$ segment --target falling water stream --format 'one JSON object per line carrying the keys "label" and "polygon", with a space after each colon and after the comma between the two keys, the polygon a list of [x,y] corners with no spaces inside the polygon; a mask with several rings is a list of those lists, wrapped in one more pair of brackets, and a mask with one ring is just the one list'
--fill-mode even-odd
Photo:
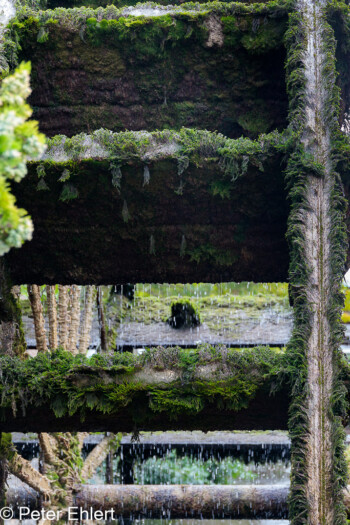
{"label": "falling water stream", "polygon": [[[292,309],[289,305],[286,285],[277,285],[245,283],[238,285],[231,283],[220,283],[222,284],[172,285],[140,284],[136,286],[134,298],[128,299],[119,294],[114,294],[107,304],[107,320],[109,328],[116,328],[116,345],[119,350],[162,345],[174,345],[195,346],[199,344],[222,344],[243,346],[248,345],[259,345],[285,346],[290,337],[293,324],[293,316]],[[174,329],[165,321],[170,315],[170,303],[177,300],[188,300],[198,308],[201,320],[200,325],[190,328]],[[35,336],[32,316],[25,311],[23,318],[23,322],[28,348],[35,348]],[[91,334],[89,355],[95,352],[100,343],[100,337],[98,317],[95,310]],[[345,339],[342,348],[345,354],[350,355],[350,324],[345,324]],[[102,292],[105,301],[108,296],[108,286]],[[262,289],[267,296],[263,298]],[[243,286],[246,290],[243,296]],[[281,288],[275,293],[278,286]]]}
{"label": "falling water stream", "polygon": [[[150,284],[136,284],[134,296],[130,299],[116,293],[110,294],[106,286],[103,292],[105,301],[109,295],[106,314],[109,328],[116,328],[116,348],[123,349],[127,347],[145,347],[163,345],[178,345],[195,346],[200,344],[255,345],[263,344],[279,346],[284,346],[290,338],[293,322],[292,310],[288,302],[287,286],[283,284],[277,285],[245,283],[230,283],[208,284],[201,283],[192,285]],[[171,304],[177,301],[189,301],[197,309],[201,321],[199,325],[187,328],[175,329],[167,323],[171,310]],[[32,347],[36,344],[32,318],[25,313],[23,320],[28,346]],[[94,316],[90,347],[97,348],[99,344],[99,328],[97,315]]]}
{"label": "falling water stream", "polygon": [[[182,484],[261,485],[268,484],[289,485],[290,466],[289,443],[286,433],[275,432],[267,433],[255,433],[210,432],[208,435],[202,432],[167,432],[160,435],[156,433],[141,433],[140,442],[136,443],[131,440],[131,435],[123,437],[121,449],[115,453],[113,461],[114,483],[123,484],[122,476],[126,467],[131,469],[127,483],[130,484],[130,473],[132,477],[132,483],[141,485],[154,484]],[[288,524],[286,520],[227,520],[169,519],[135,519],[133,525],[279,525]],[[13,436],[18,450],[38,469],[38,443],[35,435],[15,434]],[[88,482],[99,485],[105,483],[106,465],[105,463]],[[102,437],[98,434],[89,436],[85,441],[84,455],[88,454],[92,446]],[[19,490],[25,485],[14,477],[10,475],[9,484],[12,489]],[[17,520],[8,520],[4,525],[19,525]],[[37,525],[36,521],[22,521],[22,525]],[[124,519],[124,525],[130,525],[130,520]],[[93,523],[100,524],[109,522],[100,521]]]}

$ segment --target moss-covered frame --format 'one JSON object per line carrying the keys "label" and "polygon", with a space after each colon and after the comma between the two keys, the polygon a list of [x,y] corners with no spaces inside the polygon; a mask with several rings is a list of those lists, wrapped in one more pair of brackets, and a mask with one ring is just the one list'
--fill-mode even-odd
{"label": "moss-covered frame", "polygon": [[250,280],[263,281],[282,281],[286,278],[288,259],[284,230],[288,211],[286,203],[282,169],[285,156],[293,141],[292,135],[274,133],[263,136],[257,141],[246,139],[230,140],[219,134],[183,129],[178,132],[167,131],[151,133],[131,132],[116,134],[101,130],[89,136],[83,134],[70,139],[60,136],[50,141],[48,150],[42,162],[29,164],[29,174],[21,184],[13,187],[18,203],[30,212],[35,225],[34,238],[19,251],[10,253],[7,262],[14,282],[65,283],[165,282],[232,281]]}
{"label": "moss-covered frame", "polygon": [[113,7],[95,9],[86,8],[39,11],[24,9],[10,25],[5,48],[7,59],[11,66],[23,59],[31,59],[33,92],[30,100],[43,132],[50,136],[62,133],[69,136],[103,127],[115,131],[134,130],[179,129],[183,126],[219,131],[229,137],[236,138],[243,134],[250,137],[286,127],[288,103],[285,87],[284,70],[285,53],[283,39],[287,23],[287,2],[246,5],[241,3],[187,4],[170,9],[149,4],[144,7],[146,16],[135,16],[131,10]]}

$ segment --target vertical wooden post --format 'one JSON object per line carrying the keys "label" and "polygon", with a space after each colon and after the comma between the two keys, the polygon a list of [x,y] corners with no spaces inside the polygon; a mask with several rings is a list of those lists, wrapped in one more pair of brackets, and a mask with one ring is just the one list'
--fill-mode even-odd
{"label": "vertical wooden post", "polygon": [[342,490],[347,479],[343,454],[344,434],[340,417],[345,401],[345,393],[338,374],[341,357],[340,346],[342,332],[340,318],[342,302],[341,291],[346,249],[344,202],[341,180],[335,170],[338,129],[337,114],[337,101],[338,93],[335,83],[335,48],[334,37],[325,17],[326,0],[298,0],[296,12],[291,16],[291,24],[287,37],[290,52],[287,64],[289,94],[291,98],[291,123],[295,136],[295,149],[287,167],[291,204],[288,233],[291,250],[290,281],[295,313],[294,332],[288,348],[288,357],[293,379],[293,398],[291,403],[289,424],[292,441],[292,462],[290,516],[292,524],[328,525],[346,523]]}

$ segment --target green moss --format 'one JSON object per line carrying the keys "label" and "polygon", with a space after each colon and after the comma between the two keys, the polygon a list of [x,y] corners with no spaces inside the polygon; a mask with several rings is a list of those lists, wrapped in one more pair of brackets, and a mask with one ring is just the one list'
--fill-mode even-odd
{"label": "green moss", "polygon": [[[66,8],[83,7],[81,6],[88,7],[95,9],[99,7],[107,7],[107,5],[114,5],[119,8],[120,7],[128,7],[137,5],[139,2],[139,0],[114,0],[110,1],[106,0],[48,0],[47,7],[51,9],[62,7]],[[156,5],[162,5],[166,6],[169,5],[169,0],[159,0]],[[182,0],[174,0],[171,5],[181,5],[183,4]],[[246,0],[241,0],[243,4],[246,3]],[[198,3],[204,3],[203,0]]]}
{"label": "green moss", "polygon": [[200,325],[200,318],[199,314],[196,310],[195,306],[188,300],[177,300],[171,304],[171,313],[168,322],[173,328],[192,327]]}
{"label": "green moss", "polygon": [[225,36],[224,41],[226,46],[234,47],[238,45],[241,37],[241,33],[237,19],[233,15],[229,16],[225,16],[221,17],[221,21],[223,25],[223,32]]}
{"label": "green moss", "polygon": [[[98,129],[103,126],[116,131],[135,128],[149,130],[197,126],[203,129],[217,130],[231,137],[239,137],[243,131],[252,138],[262,131],[285,128],[287,104],[284,88],[283,57],[283,32],[287,22],[288,2],[248,5],[241,3],[216,2],[211,4],[184,4],[158,16],[132,16],[125,10],[112,6],[101,8],[58,9],[37,12],[29,10],[20,11],[16,20],[12,21],[6,36],[8,60],[12,67],[21,56],[32,60],[33,68],[32,88],[34,109],[40,113],[42,96],[50,97],[50,105],[45,111],[51,113],[51,119],[45,119],[45,130],[49,136],[61,131],[71,135],[83,130]],[[268,128],[265,120],[263,129],[252,132],[240,126],[236,119],[246,112],[254,112],[255,102],[262,95],[262,89],[272,101]],[[256,20],[261,21],[257,34],[264,33],[278,22],[281,29],[280,39],[270,39],[271,49],[266,48],[263,59],[252,47],[248,52],[242,38],[255,33]],[[222,19],[224,40],[222,45],[209,46],[210,30],[210,18],[214,15],[218,21]],[[75,56],[76,88],[57,77],[57,70],[73,68],[72,56]],[[56,120],[54,116],[61,106],[69,106],[71,110]],[[105,88],[108,81],[116,85],[116,90],[107,94]],[[54,79],[43,86],[41,76]],[[93,102],[90,95],[95,90],[98,97]],[[149,8],[155,8],[155,4],[144,4]],[[120,85],[128,85],[124,93]],[[138,104],[142,104],[142,112],[138,108]]]}
{"label": "green moss", "polygon": [[38,33],[37,40],[37,42],[42,43],[44,43],[48,41],[49,35],[48,31],[46,31],[44,27],[41,27]]}
{"label": "green moss", "polygon": [[[238,410],[247,405],[262,384],[268,382],[282,365],[283,353],[267,348],[239,350],[205,346],[197,350],[184,351],[177,348],[171,349],[151,349],[141,356],[129,354],[95,355],[90,359],[59,350],[49,354],[43,354],[27,361],[6,357],[0,359],[1,380],[0,387],[1,409],[12,409],[14,404],[23,409],[30,404],[49,406],[58,417],[68,414],[77,414],[83,417],[86,410],[94,410],[105,413],[115,413],[120,409],[128,405],[134,411],[134,403],[142,393],[148,397],[150,412],[166,411],[174,416],[181,413],[197,413],[205,409],[208,403],[213,403],[223,408]],[[147,381],[147,374],[153,370],[176,370],[180,379],[168,384],[155,384]],[[217,371],[207,380],[200,379],[197,373],[197,367],[214,363],[217,365]],[[143,370],[146,374],[145,378],[141,380],[137,374]]]}
{"label": "green moss", "polygon": [[[296,524],[309,520],[309,503],[307,495],[307,478],[305,474],[308,463],[309,448],[306,444],[309,438],[309,408],[307,404],[307,394],[309,390],[308,365],[308,349],[315,308],[309,301],[310,270],[305,252],[307,240],[303,223],[300,219],[308,205],[307,199],[310,177],[324,177],[324,169],[304,149],[303,142],[299,139],[296,143],[294,152],[290,155],[287,171],[287,181],[291,206],[287,236],[291,248],[290,263],[290,288],[294,306],[294,329],[286,354],[292,381],[293,394],[289,414],[289,426],[292,443],[291,493],[289,510],[291,523]],[[331,439],[329,445],[332,456],[332,471],[328,470],[327,489],[320,485],[321,497],[329,497],[334,510],[334,522],[340,524],[345,522],[345,512],[343,502],[343,488],[347,481],[344,453],[344,434],[342,422],[347,409],[346,394],[341,375],[341,371],[344,363],[340,348],[343,336],[340,321],[343,299],[340,289],[343,278],[346,247],[345,201],[339,176],[335,170],[342,153],[340,147],[338,119],[339,103],[339,90],[336,85],[335,62],[335,42],[333,33],[323,17],[320,21],[322,28],[322,52],[325,58],[321,73],[327,82],[326,97],[323,108],[322,131],[331,137],[330,153],[327,160],[330,171],[328,177],[332,187],[329,206],[331,226],[328,234],[329,250],[331,254],[329,265],[331,286],[328,293],[323,298],[327,318],[317,322],[328,324],[327,344],[331,346],[326,350],[332,353],[332,391],[321,416],[325,418],[325,410],[331,430]],[[290,16],[290,26],[286,35],[286,42],[288,49],[287,68],[287,86],[290,99],[290,113],[291,125],[301,138],[306,128],[306,76],[303,61],[306,52],[308,23],[299,11]],[[320,381],[324,380],[320,372]]]}
{"label": "green moss", "polygon": [[262,102],[260,110],[257,108],[252,111],[248,111],[240,115],[237,120],[244,130],[255,135],[258,133],[264,133],[271,129],[271,125],[273,124],[271,120],[271,116],[266,108]]}
{"label": "green moss", "polygon": [[[234,140],[228,139],[219,133],[183,128],[179,131],[167,130],[149,133],[141,132],[130,132],[116,133],[106,130],[99,130],[90,135],[82,134],[69,138],[60,135],[48,140],[47,158],[35,167],[39,180],[37,190],[51,190],[48,173],[52,172],[59,173],[58,180],[65,185],[60,191],[60,200],[67,201],[78,197],[84,191],[78,177],[86,168],[86,164],[96,165],[96,175],[101,178],[101,164],[88,157],[92,146],[95,150],[99,158],[109,159],[110,176],[110,184],[120,192],[123,179],[123,165],[136,161],[144,163],[144,158],[151,162],[167,159],[175,159],[178,165],[178,174],[185,177],[179,181],[180,186],[175,189],[176,193],[181,194],[186,180],[186,170],[191,163],[200,166],[209,162],[216,164],[222,174],[208,183],[208,191],[214,196],[218,195],[222,198],[231,198],[234,193],[236,179],[257,168],[264,172],[264,164],[278,154],[289,151],[294,141],[293,135],[288,131],[282,135],[276,132],[259,136],[257,142],[244,138]],[[227,251],[220,250],[210,243],[207,243],[185,252],[196,262],[211,260],[222,266],[231,266],[236,260],[236,255]],[[58,149],[63,153],[59,157],[67,157],[66,161],[54,162]],[[70,176],[62,176],[68,172]]]}
{"label": "green moss", "polygon": [[[265,3],[225,2],[205,3],[201,4],[194,2],[183,3],[179,5],[173,5],[170,14],[165,11],[164,16],[150,17],[157,26],[160,17],[159,26],[167,25],[166,17],[177,17],[181,20],[200,21],[211,13],[217,13],[227,25],[232,27],[229,18],[235,16],[245,18],[244,26],[247,31],[260,34],[266,30],[269,23],[264,17],[271,17],[273,26],[272,33],[283,32],[278,22],[273,18],[284,16],[292,10],[293,2],[286,0],[281,0]],[[101,29],[108,29],[110,20],[121,21],[121,26],[128,25],[124,9],[110,4],[107,8],[100,7],[96,9],[88,7],[70,8],[60,7],[43,11],[37,11],[29,8],[29,7],[19,10],[18,19],[22,21],[30,16],[37,18],[46,23],[58,20],[64,24],[70,21],[70,25],[78,27],[82,22],[86,23],[89,19],[93,26],[96,20],[103,21]],[[138,17],[128,16],[131,26],[136,23],[136,26],[150,23],[149,17]],[[141,5],[148,8],[157,8],[160,4],[153,2],[146,2]],[[175,36],[178,32],[179,28],[175,26],[173,29]]]}
{"label": "green moss", "polygon": [[272,20],[269,24],[266,24],[264,19],[260,18],[253,18],[251,21],[251,31],[243,36],[241,40],[242,45],[248,52],[256,54],[262,54],[281,45],[285,31],[285,25],[276,20]]}
{"label": "green moss", "polygon": [[0,436],[0,460],[2,461],[6,460],[10,460],[14,457],[15,453],[15,448],[12,441],[12,434],[10,433],[1,433]]}
{"label": "green moss", "polygon": [[[173,46],[180,40],[182,41],[192,37],[195,30],[198,37],[204,39],[206,35],[205,30],[197,26],[191,27],[187,20],[179,20],[168,14],[154,18],[149,18],[128,16],[117,19],[103,19],[99,21],[95,18],[91,18],[87,19],[87,30],[86,28],[87,39],[93,44],[99,46],[108,44],[108,47],[113,46],[119,47],[121,45],[126,52],[133,55],[138,61],[149,60],[156,57],[161,58],[166,56],[168,47]],[[134,37],[137,31],[137,38]]]}
{"label": "green moss", "polygon": [[212,261],[216,264],[220,266],[230,266],[235,263],[237,259],[237,255],[230,253],[230,251],[226,251],[218,249],[214,246],[208,243],[207,244],[201,245],[192,250],[188,250],[187,252],[191,259],[198,264],[202,261]]}
{"label": "green moss", "polygon": [[212,182],[210,186],[210,192],[211,192],[213,196],[220,195],[221,198],[230,198],[231,194],[231,189],[232,187],[230,182],[228,179],[224,180],[219,179]]}
{"label": "green moss", "polygon": [[79,192],[75,186],[71,184],[65,184],[63,187],[60,197],[61,201],[65,202],[78,198],[79,194]]}

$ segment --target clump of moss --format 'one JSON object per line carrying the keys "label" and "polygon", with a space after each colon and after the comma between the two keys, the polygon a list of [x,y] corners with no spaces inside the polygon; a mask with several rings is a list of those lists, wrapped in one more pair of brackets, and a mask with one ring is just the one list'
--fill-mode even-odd
{"label": "clump of moss", "polygon": [[254,134],[265,133],[270,129],[273,124],[271,120],[271,115],[267,109],[260,108],[262,109],[257,112],[257,108],[251,111],[247,111],[238,117],[238,122],[243,129]]}
{"label": "clump of moss", "polygon": [[3,460],[11,460],[15,453],[15,448],[12,441],[12,434],[10,433],[0,433],[0,459]]}
{"label": "clump of moss", "polygon": [[189,301],[177,301],[171,305],[171,316],[167,321],[169,325],[176,329],[185,328],[189,328],[199,326],[200,322],[200,317],[192,303]]}
{"label": "clump of moss", "polygon": [[254,17],[251,21],[251,31],[244,34],[241,40],[243,47],[250,53],[261,54],[265,53],[274,48],[279,46],[282,40],[286,27],[280,20],[270,20],[270,24],[266,24],[265,19],[258,17]]}

